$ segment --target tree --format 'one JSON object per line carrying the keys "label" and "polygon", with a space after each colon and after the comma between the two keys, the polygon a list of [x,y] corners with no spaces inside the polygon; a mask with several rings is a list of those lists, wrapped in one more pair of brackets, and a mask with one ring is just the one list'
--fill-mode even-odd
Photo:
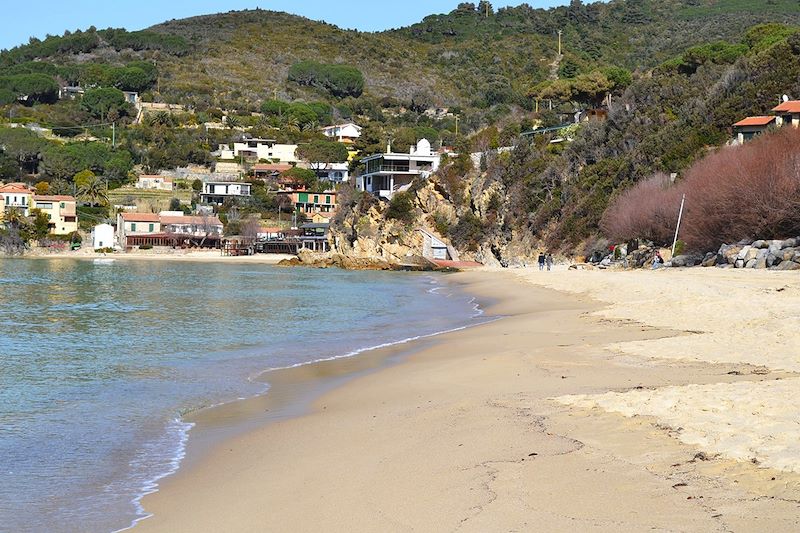
{"label": "tree", "polygon": [[46,195],[50,193],[50,184],[45,181],[38,181],[35,185],[36,194],[41,195]]}
{"label": "tree", "polygon": [[181,203],[179,199],[177,198],[173,198],[170,200],[169,209],[171,211],[180,211],[181,209]]}
{"label": "tree", "polygon": [[100,88],[87,90],[80,105],[94,117],[103,120],[108,120],[113,111],[119,116],[127,114],[127,105],[123,92],[116,88]]}
{"label": "tree", "polygon": [[90,179],[85,185],[78,190],[78,198],[92,206],[106,206],[109,202],[107,190],[103,181],[99,178],[95,176]]}
{"label": "tree", "polygon": [[37,241],[45,238],[48,234],[50,230],[49,226],[50,222],[49,216],[41,210],[36,208],[30,210],[30,217],[32,218],[31,231],[31,237]]}
{"label": "tree", "polygon": [[599,106],[612,87],[612,83],[608,79],[601,71],[594,71],[578,76],[573,83],[573,89],[576,101],[588,103],[595,107]]}
{"label": "tree", "polygon": [[85,169],[75,174],[72,179],[76,187],[80,189],[86,187],[90,182],[96,178],[95,173],[88,169]]}
{"label": "tree", "polygon": [[341,143],[335,141],[319,140],[315,140],[307,144],[300,145],[297,149],[297,155],[311,164],[312,168],[316,170],[328,169],[332,163],[336,163],[347,162],[349,155],[347,148]]}

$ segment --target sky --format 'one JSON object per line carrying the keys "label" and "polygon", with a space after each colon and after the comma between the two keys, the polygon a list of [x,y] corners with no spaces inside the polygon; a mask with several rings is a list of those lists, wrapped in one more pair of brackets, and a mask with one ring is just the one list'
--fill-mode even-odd
{"label": "sky", "polygon": [[[0,50],[27,43],[30,37],[44,38],[47,34],[60,35],[66,30],[85,29],[92,26],[102,29],[109,27],[121,27],[131,30],[139,30],[167,20],[234,10],[258,8],[292,13],[316,20],[322,20],[344,28],[353,28],[365,31],[376,31],[406,26],[431,14],[451,12],[460,0],[395,0],[387,2],[375,0],[350,0],[343,2],[328,0],[116,0],[37,0],[33,6],[14,0],[0,0]],[[568,3],[568,0],[526,0],[532,7],[548,7]],[[524,0],[507,2],[492,1],[494,8],[523,4]]]}

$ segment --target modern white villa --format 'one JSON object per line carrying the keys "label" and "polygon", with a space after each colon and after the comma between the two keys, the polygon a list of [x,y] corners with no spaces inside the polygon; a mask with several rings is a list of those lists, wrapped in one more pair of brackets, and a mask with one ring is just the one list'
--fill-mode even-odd
{"label": "modern white villa", "polygon": [[323,179],[335,184],[341,183],[349,180],[349,165],[346,161],[341,163],[331,163],[327,164],[319,163],[312,163],[309,165],[319,178]]}
{"label": "modern white villa", "polygon": [[322,131],[325,136],[336,140],[339,142],[346,144],[353,144],[361,135],[362,128],[354,123],[346,123],[344,124],[335,125],[322,128]]}
{"label": "modern white villa", "polygon": [[356,177],[356,188],[389,199],[397,192],[408,188],[413,180],[418,177],[425,178],[438,169],[441,159],[440,155],[432,151],[430,142],[422,138],[416,145],[411,147],[408,153],[393,153],[389,145],[385,153],[374,154],[360,160],[365,166],[363,173]]}
{"label": "modern white villa", "polygon": [[251,184],[243,182],[213,181],[204,182],[201,194],[201,202],[211,204],[221,204],[228,199],[239,199],[251,196]]}
{"label": "modern white villa", "polygon": [[299,163],[296,153],[297,145],[291,144],[279,144],[273,139],[248,138],[240,142],[234,142],[232,147],[229,145],[219,145],[218,153],[218,157],[223,160],[270,161],[278,163]]}

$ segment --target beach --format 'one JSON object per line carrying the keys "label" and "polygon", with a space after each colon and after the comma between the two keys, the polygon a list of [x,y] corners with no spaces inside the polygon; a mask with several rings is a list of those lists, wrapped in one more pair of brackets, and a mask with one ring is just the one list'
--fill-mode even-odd
{"label": "beach", "polygon": [[[135,530],[170,531],[642,531],[744,531],[797,529],[800,480],[795,432],[800,425],[791,404],[797,369],[795,345],[800,282],[790,273],[690,269],[655,272],[541,272],[524,269],[459,273],[450,278],[478,297],[487,314],[502,319],[392,349],[387,353],[369,352],[350,359],[311,365],[299,376],[262,376],[266,381],[281,383],[275,390],[292,391],[294,383],[329,383],[288,416],[264,420],[272,405],[250,400],[194,413],[186,463],[141,503],[152,516],[138,523]],[[323,377],[342,376],[333,385]]]}

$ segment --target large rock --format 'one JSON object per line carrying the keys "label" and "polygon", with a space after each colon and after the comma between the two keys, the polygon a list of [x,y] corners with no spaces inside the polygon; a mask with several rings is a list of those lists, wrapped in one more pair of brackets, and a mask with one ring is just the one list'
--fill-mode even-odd
{"label": "large rock", "polygon": [[784,271],[789,271],[800,270],[800,264],[792,261],[783,261],[774,269]]}
{"label": "large rock", "polygon": [[740,252],[740,257],[743,258],[745,261],[747,263],[753,260],[757,259],[761,251],[760,249],[754,247],[750,247],[746,252],[743,257],[742,257],[742,252]]}
{"label": "large rock", "polygon": [[724,259],[726,263],[730,264],[734,264],[737,258],[743,247],[738,245],[727,245],[720,248],[720,253]]}
{"label": "large rock", "polygon": [[708,252],[704,258],[702,264],[703,267],[712,267],[716,265],[719,261],[721,255],[712,252]]}
{"label": "large rock", "polygon": [[766,265],[768,268],[780,264],[782,260],[782,254],[777,254],[771,253],[767,255],[766,260]]}
{"label": "large rock", "polygon": [[753,248],[762,249],[767,248],[769,245],[768,241],[764,240],[758,240],[754,242],[753,242],[752,246]]}
{"label": "large rock", "polygon": [[674,257],[670,262],[672,267],[689,267],[697,265],[704,261],[704,257],[694,254],[685,254]]}
{"label": "large rock", "polygon": [[790,238],[785,240],[781,242],[781,247],[782,249],[789,248],[793,248],[797,246],[798,244],[798,240],[794,238]]}
{"label": "large rock", "polygon": [[737,268],[744,268],[745,264],[744,260],[743,259],[739,259],[737,258],[734,263],[734,267]]}
{"label": "large rock", "polygon": [[755,268],[757,264],[757,259],[755,258],[751,258],[753,259],[748,260],[745,265],[745,268]]}
{"label": "large rock", "polygon": [[794,248],[787,248],[783,250],[782,249],[782,254],[781,256],[783,261],[791,261],[798,249]]}
{"label": "large rock", "polygon": [[754,268],[759,269],[763,269],[767,268],[767,255],[763,255],[765,256],[761,256],[755,260],[755,264]]}

